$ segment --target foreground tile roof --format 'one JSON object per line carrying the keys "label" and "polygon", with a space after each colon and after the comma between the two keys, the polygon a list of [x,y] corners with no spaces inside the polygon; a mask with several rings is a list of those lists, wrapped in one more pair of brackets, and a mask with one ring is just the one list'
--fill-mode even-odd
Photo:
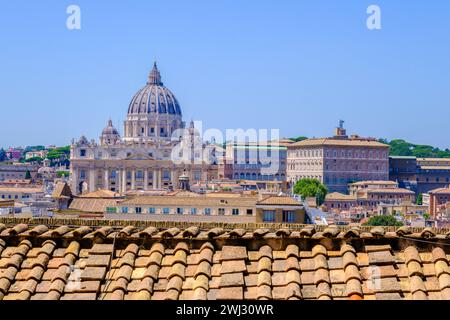
{"label": "foreground tile roof", "polygon": [[135,220],[131,226],[125,221],[22,219],[0,219],[0,299],[41,300],[109,300],[138,299],[142,300],[185,299],[325,299],[439,299],[450,300],[450,280],[449,257],[450,234],[448,229],[443,230],[410,228],[372,228],[351,226],[340,229],[334,226],[291,225],[288,230],[285,225],[200,223],[194,226],[187,223],[152,223]]}

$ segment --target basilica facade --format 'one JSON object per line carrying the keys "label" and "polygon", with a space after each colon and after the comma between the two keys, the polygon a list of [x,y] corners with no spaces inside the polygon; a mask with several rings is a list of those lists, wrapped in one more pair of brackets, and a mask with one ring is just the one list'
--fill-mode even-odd
{"label": "basilica facade", "polygon": [[163,84],[160,73],[155,63],[149,75],[147,84],[134,95],[129,105],[122,137],[110,119],[102,132],[99,141],[89,140],[84,136],[77,140],[72,140],[71,151],[71,187],[75,195],[100,189],[106,189],[123,194],[131,190],[148,190],[177,189],[180,176],[189,177],[191,183],[206,182],[218,177],[215,145],[203,142],[199,133],[191,122],[187,127],[183,121],[181,108],[179,103],[172,92]]}

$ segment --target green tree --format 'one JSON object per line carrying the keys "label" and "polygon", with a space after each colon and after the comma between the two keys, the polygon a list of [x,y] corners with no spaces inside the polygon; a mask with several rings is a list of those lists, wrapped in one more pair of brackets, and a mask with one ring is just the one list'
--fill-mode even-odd
{"label": "green tree", "polygon": [[422,205],[423,203],[423,195],[422,193],[417,196],[416,204],[418,205]]}
{"label": "green tree", "polygon": [[30,171],[28,170],[27,170],[25,175],[25,179],[26,179],[28,180],[32,178],[31,175]]}
{"label": "green tree", "polygon": [[70,153],[70,146],[64,146],[66,147],[61,147],[53,149],[48,152],[47,157],[48,159],[53,161],[56,160],[64,160],[64,159],[69,157]]}
{"label": "green tree", "polygon": [[28,163],[35,162],[40,163],[44,160],[40,157],[33,157],[31,158],[27,159],[24,161]]}
{"label": "green tree", "polygon": [[295,142],[303,141],[304,140],[308,139],[307,137],[303,136],[299,136],[294,138],[288,138],[291,140]]}
{"label": "green tree", "polygon": [[394,139],[389,142],[385,139],[379,139],[380,142],[386,143],[390,145],[390,156],[412,156],[419,157],[441,158],[450,157],[450,151],[448,148],[444,150],[428,145],[420,145],[411,143],[401,139]]}
{"label": "green tree", "polygon": [[304,198],[311,197],[315,197],[319,206],[324,203],[325,197],[328,192],[328,190],[326,186],[322,184],[319,180],[306,178],[307,179],[302,179],[298,181],[294,186],[294,194],[300,195]]}
{"label": "green tree", "polygon": [[69,172],[65,171],[57,171],[56,173],[58,178],[64,177],[68,177],[69,176]]}
{"label": "green tree", "polygon": [[363,224],[366,226],[401,226],[404,224],[401,222],[396,220],[394,216],[388,215],[380,215],[378,216],[374,216],[370,218],[369,219],[366,223]]}

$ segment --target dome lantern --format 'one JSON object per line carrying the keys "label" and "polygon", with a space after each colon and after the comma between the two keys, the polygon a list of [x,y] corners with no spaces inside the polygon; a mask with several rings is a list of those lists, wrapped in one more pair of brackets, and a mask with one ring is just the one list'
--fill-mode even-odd
{"label": "dome lantern", "polygon": [[161,76],[159,70],[158,70],[156,61],[155,60],[153,68],[150,73],[149,76],[148,80],[147,85],[156,85],[163,86],[163,84],[161,80]]}

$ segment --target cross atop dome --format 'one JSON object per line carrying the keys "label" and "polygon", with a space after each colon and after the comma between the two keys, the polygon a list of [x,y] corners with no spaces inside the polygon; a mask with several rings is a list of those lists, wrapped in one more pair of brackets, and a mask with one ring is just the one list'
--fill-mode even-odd
{"label": "cross atop dome", "polygon": [[152,71],[150,72],[148,82],[147,84],[159,85],[162,86],[163,84],[161,80],[161,76],[159,70],[158,70],[156,61],[155,60]]}

